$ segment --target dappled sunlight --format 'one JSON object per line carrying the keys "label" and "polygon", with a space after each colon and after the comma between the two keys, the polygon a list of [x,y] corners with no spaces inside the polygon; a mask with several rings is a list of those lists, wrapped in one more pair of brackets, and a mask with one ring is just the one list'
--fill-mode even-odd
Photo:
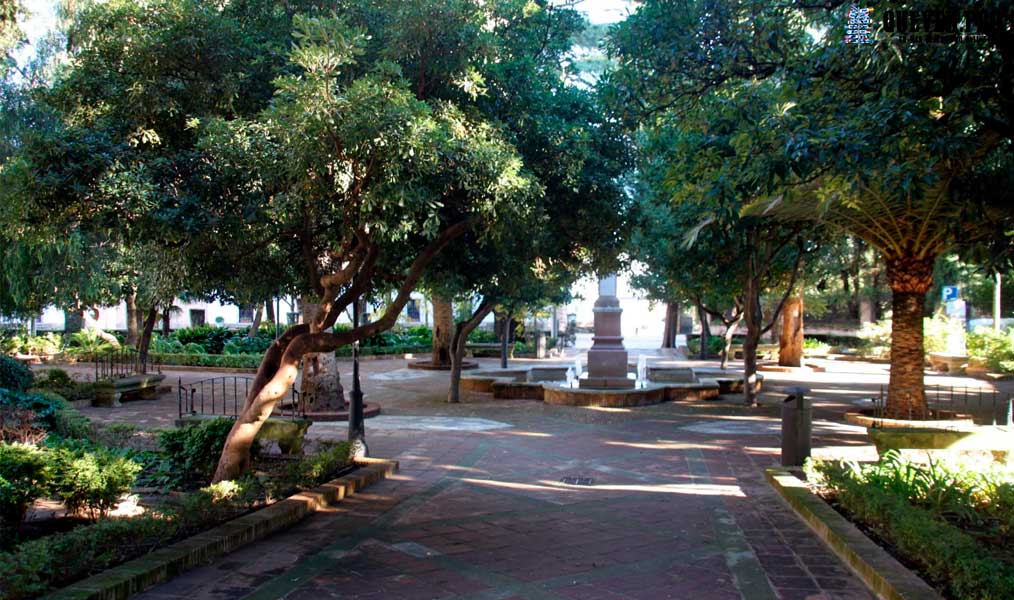
{"label": "dappled sunlight", "polygon": [[591,485],[575,485],[546,480],[540,480],[536,483],[525,483],[465,478],[461,481],[473,484],[513,490],[526,491],[581,492],[581,493],[603,491],[637,492],[687,495],[721,496],[746,497],[740,486],[706,483],[666,484],[651,485],[645,484],[613,484]]}
{"label": "dappled sunlight", "polygon": [[686,442],[680,442],[668,440],[659,440],[655,442],[631,442],[609,441],[603,442],[607,445],[650,450],[677,450],[700,449],[724,449],[720,446],[700,443]]}
{"label": "dappled sunlight", "polygon": [[522,431],[496,431],[495,434],[500,435],[513,435],[518,436],[529,437],[548,438],[553,437],[552,434],[544,433],[540,432]]}
{"label": "dappled sunlight", "polygon": [[463,472],[486,475],[489,471],[472,467],[448,464],[443,464],[439,465],[434,465],[434,469],[440,469],[448,471]]}
{"label": "dappled sunlight", "polygon": [[613,413],[628,413],[633,412],[628,408],[617,407],[595,406],[580,406],[576,408],[578,408],[600,412]]}

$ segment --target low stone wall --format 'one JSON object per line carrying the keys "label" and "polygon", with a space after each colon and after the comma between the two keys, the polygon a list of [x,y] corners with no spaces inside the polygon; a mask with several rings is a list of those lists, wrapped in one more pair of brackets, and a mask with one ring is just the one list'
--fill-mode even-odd
{"label": "low stone wall", "polygon": [[667,400],[666,387],[653,387],[638,389],[612,390],[592,390],[585,388],[569,388],[554,386],[544,386],[544,401],[548,404],[578,406],[629,407],[657,404]]}

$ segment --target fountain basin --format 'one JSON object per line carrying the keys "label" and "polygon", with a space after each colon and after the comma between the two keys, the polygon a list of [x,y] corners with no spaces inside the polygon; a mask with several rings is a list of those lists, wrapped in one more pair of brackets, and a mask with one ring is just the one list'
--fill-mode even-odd
{"label": "fountain basin", "polygon": [[572,386],[565,385],[567,367],[537,367],[533,368],[474,371],[462,377],[461,384],[463,390],[491,395],[497,400],[535,400],[557,405],[621,407],[642,406],[670,401],[697,401],[714,399],[735,381],[731,379],[699,377],[692,368],[648,368],[649,381],[635,387],[635,381],[630,379],[628,388],[591,388],[584,384],[586,378]]}

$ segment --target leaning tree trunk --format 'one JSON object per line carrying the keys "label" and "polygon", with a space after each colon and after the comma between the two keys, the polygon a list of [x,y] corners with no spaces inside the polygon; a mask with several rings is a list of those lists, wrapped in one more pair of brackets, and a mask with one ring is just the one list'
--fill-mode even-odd
{"label": "leaning tree trunk", "polygon": [[257,337],[259,330],[262,318],[263,312],[263,306],[259,305],[255,309],[255,310],[250,328],[248,332],[248,337],[253,338]]}
{"label": "leaning tree trunk", "polygon": [[432,354],[432,365],[446,367],[451,365],[451,344],[454,328],[453,305],[447,300],[435,294],[431,297],[434,315]]}
{"label": "leaning tree trunk", "polygon": [[143,373],[147,371],[147,362],[152,336],[156,322],[158,318],[158,312],[156,304],[153,303],[149,309],[143,322],[141,337],[138,342],[138,348],[139,352],[138,359],[140,365]]}
{"label": "leaning tree trunk", "polygon": [[887,274],[892,293],[892,329],[890,377],[885,412],[885,417],[901,419],[921,419],[928,415],[924,384],[924,367],[925,355],[923,337],[923,319],[926,293],[932,285],[932,271],[935,257],[917,258],[909,257],[887,258]]}
{"label": "leaning tree trunk", "polygon": [[[727,369],[731,354],[733,339],[743,319],[743,315],[741,312],[735,319],[725,323],[726,327],[723,337],[723,347],[720,368],[723,370]],[[746,350],[744,345],[744,357]]]}
{"label": "leaning tree trunk", "polygon": [[125,296],[126,316],[126,332],[125,343],[129,346],[137,346],[139,341],[138,312],[136,301],[137,296],[136,291],[131,291]]}
{"label": "leaning tree trunk", "polygon": [[162,335],[167,338],[171,332],[171,321],[170,319],[171,307],[167,306],[163,311],[161,316],[162,324]]}
{"label": "leaning tree trunk", "polygon": [[787,299],[784,305],[781,317],[782,325],[779,343],[779,359],[778,363],[780,366],[799,367],[803,366],[803,345],[804,341],[803,322],[803,298],[798,296]]}
{"label": "leaning tree trunk", "polygon": [[468,320],[457,324],[452,342],[451,351],[452,362],[451,369],[451,377],[448,398],[449,403],[460,403],[460,383],[464,356],[469,335],[493,309],[493,302],[484,300],[483,302]]}

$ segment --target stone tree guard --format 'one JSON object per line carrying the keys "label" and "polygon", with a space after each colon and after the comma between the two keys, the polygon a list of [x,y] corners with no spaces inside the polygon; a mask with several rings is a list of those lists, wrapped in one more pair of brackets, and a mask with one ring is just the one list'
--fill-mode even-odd
{"label": "stone tree guard", "polygon": [[782,326],[779,344],[779,366],[796,367],[803,367],[804,340],[803,321],[803,297],[790,297],[785,302],[782,313]]}
{"label": "stone tree guard", "polygon": [[580,388],[622,389],[635,387],[635,381],[627,377],[627,361],[628,355],[622,343],[621,326],[621,310],[617,296],[617,279],[615,274],[611,274],[599,280],[599,296],[594,305],[594,329],[593,344],[588,353],[588,376],[579,380]]}

